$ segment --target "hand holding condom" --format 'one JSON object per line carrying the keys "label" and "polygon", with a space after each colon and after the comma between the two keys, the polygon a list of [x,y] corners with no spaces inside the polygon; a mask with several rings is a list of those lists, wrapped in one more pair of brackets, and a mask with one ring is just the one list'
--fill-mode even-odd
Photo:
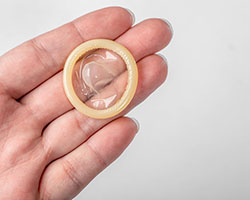
{"label": "hand holding condom", "polygon": [[161,56],[155,54],[169,43],[172,36],[171,27],[161,19],[151,19],[145,20],[132,27],[132,17],[127,10],[119,7],[110,7],[93,12],[79,18],[59,28],[24,43],[0,57],[0,145],[1,149],[0,164],[0,199],[71,199],[79,193],[92,179],[120,155],[132,140],[138,128],[131,118],[121,117],[141,102],[163,83],[167,74],[167,64]]}

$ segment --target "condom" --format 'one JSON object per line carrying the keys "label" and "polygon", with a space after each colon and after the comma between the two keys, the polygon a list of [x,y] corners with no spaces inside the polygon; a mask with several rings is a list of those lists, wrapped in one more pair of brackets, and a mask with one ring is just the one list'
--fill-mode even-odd
{"label": "condom", "polygon": [[131,101],[134,96],[137,87],[138,77],[138,72],[135,60],[130,52],[125,47],[118,43],[111,40],[103,39],[95,39],[83,43],[74,49],[65,62],[63,78],[64,88],[67,97],[73,106],[80,112],[92,118],[103,119],[112,117],[123,111]]}

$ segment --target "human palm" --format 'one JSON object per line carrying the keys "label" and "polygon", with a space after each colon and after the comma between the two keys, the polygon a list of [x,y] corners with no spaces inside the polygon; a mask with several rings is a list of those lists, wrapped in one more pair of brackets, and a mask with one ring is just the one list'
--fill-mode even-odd
{"label": "human palm", "polygon": [[[119,156],[132,140],[138,128],[134,121],[122,116],[142,101],[160,85],[165,80],[167,73],[167,66],[163,58],[155,53],[165,47],[169,42],[172,36],[171,29],[167,23],[159,19],[148,19],[132,27],[133,19],[127,10],[119,7],[111,7],[92,12],[56,29],[24,43],[0,57],[0,185],[0,199],[22,199],[26,200],[33,199],[71,199],[79,193],[93,178]],[[120,115],[110,119],[93,119],[83,115],[74,109],[66,97],[63,89],[62,78],[62,70],[67,55],[77,46],[83,42],[95,38],[105,38],[117,41],[125,46],[130,50],[137,62],[139,74],[139,81],[137,90],[134,98],[128,107]]]}

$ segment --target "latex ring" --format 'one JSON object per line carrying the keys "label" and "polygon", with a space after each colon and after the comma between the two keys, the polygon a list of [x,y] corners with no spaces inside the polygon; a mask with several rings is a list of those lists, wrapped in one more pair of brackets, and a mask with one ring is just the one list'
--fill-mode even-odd
{"label": "latex ring", "polygon": [[[131,101],[136,91],[138,80],[138,72],[136,62],[134,58],[127,48],[118,43],[111,40],[103,39],[97,39],[91,40],[83,43],[74,49],[68,57],[65,63],[63,75],[63,79],[64,89],[67,97],[71,103],[77,110],[83,114],[93,118],[101,119],[110,118],[118,114],[124,110]],[[128,76],[127,85],[125,90],[121,98],[112,106],[106,109],[102,110],[93,109],[80,100],[75,91],[73,87],[72,79],[72,75],[74,67],[79,58],[85,54],[89,51],[97,49],[101,49],[99,48],[110,50],[118,54],[124,61],[126,65],[128,72]]]}

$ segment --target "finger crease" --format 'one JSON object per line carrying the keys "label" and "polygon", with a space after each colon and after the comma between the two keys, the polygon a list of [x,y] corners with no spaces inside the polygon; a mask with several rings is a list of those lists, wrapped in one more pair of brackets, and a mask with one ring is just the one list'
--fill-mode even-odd
{"label": "finger crease", "polygon": [[69,178],[76,186],[76,187],[80,189],[81,187],[82,189],[82,185],[83,185],[80,179],[79,178],[78,179],[77,172],[73,166],[70,162],[71,161],[65,160],[64,160],[62,165],[63,169],[63,170],[65,173]]}
{"label": "finger crease", "polygon": [[87,141],[86,143],[85,143],[87,147],[95,156],[98,161],[102,167],[102,168],[106,168],[108,165],[108,164],[105,160],[101,155],[101,154],[96,151]]}
{"label": "finger crease", "polygon": [[34,39],[30,40],[31,45],[35,51],[35,54],[39,60],[42,65],[45,69],[46,70],[51,67],[60,65],[56,62],[56,61],[48,51],[43,45],[40,41],[39,43],[35,37]]}
{"label": "finger crease", "polygon": [[69,23],[75,30],[76,32],[79,36],[82,42],[85,41],[85,40],[80,30],[77,25],[76,25],[74,21],[73,21]]}
{"label": "finger crease", "polygon": [[86,139],[90,137],[96,130],[90,121],[89,118],[85,118],[87,119],[84,121],[84,127],[81,122],[82,122],[82,119],[81,121],[77,115],[79,114],[76,112],[75,111],[75,116],[74,118],[77,126],[80,130],[80,131],[86,135]]}

